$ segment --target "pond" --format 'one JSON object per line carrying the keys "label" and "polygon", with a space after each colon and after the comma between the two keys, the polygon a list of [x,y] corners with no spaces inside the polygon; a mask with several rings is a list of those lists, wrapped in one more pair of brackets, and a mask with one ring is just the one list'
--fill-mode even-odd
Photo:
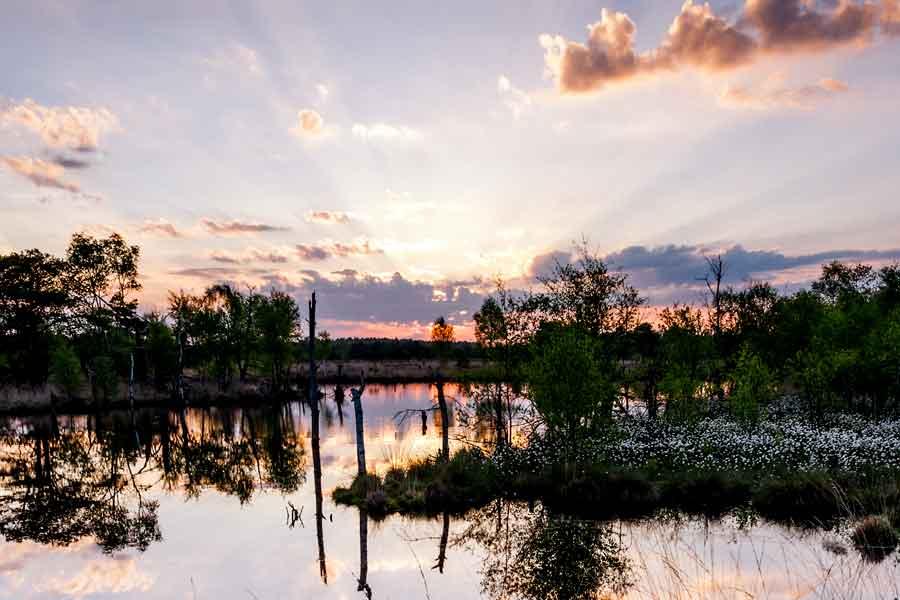
{"label": "pond", "polygon": [[[335,486],[350,483],[356,470],[355,431],[349,395],[327,385],[323,402],[321,452],[322,521],[317,520],[308,410],[300,402],[269,406],[138,410],[89,415],[49,415],[3,418],[0,506],[0,598],[282,599],[291,598],[454,598],[886,598],[900,594],[900,569],[894,555],[878,562],[864,558],[847,543],[846,531],[795,531],[739,515],[715,521],[673,515],[634,522],[594,522],[554,517],[541,507],[500,501],[463,516],[443,514],[427,520],[393,516],[377,522],[354,508],[334,505],[329,494]],[[400,424],[394,417],[400,410],[431,408],[435,390],[426,384],[367,387],[364,399],[366,443],[369,468],[382,472],[392,465],[436,453],[441,444],[439,412],[414,413]],[[491,432],[461,426],[451,415],[450,432],[455,445],[489,439]],[[465,391],[448,385],[448,395],[465,403]]]}

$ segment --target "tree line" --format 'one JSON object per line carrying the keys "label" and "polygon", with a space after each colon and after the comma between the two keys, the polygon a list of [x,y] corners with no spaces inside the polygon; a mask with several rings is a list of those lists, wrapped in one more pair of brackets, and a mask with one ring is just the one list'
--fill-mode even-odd
{"label": "tree line", "polygon": [[[184,372],[223,389],[250,379],[266,381],[269,393],[275,395],[288,390],[294,364],[308,359],[308,343],[303,338],[301,313],[293,297],[278,290],[263,291],[226,284],[209,285],[202,293],[170,292],[164,310],[141,314],[136,295],[142,288],[139,275],[140,247],[128,244],[118,233],[101,239],[79,232],[72,237],[64,256],[59,257],[34,249],[0,255],[0,385],[31,386],[53,383],[68,397],[88,393],[93,400],[111,399],[124,393],[123,386],[147,385],[160,392],[180,396],[185,388]],[[316,335],[315,356],[316,360],[428,360],[448,356],[462,364],[486,354],[476,343],[455,341],[440,352],[428,341],[369,338],[334,339],[326,330]]]}
{"label": "tree line", "polygon": [[276,289],[265,293],[224,284],[212,285],[199,295],[171,291],[166,312],[139,313],[136,295],[141,289],[138,270],[140,250],[116,233],[102,239],[80,233],[73,235],[63,258],[33,249],[0,256],[0,382],[19,385],[57,384],[67,395],[75,395],[87,385],[94,400],[109,399],[120,393],[120,382],[152,384],[156,388],[178,393],[184,371],[191,368],[202,378],[225,386],[234,381],[245,381],[251,372],[267,375],[274,390],[285,388],[300,334],[300,313],[294,299]]}
{"label": "tree line", "polygon": [[[556,264],[535,292],[511,293],[501,282],[474,316],[476,338],[502,372],[502,381],[527,384],[528,394],[546,426],[573,443],[609,421],[615,408],[624,411],[638,398],[650,418],[693,419],[722,409],[745,421],[755,421],[775,396],[788,396],[816,414],[835,409],[877,413],[896,408],[900,397],[900,267],[896,264],[877,269],[869,265],[834,262],[823,266],[819,277],[806,289],[784,294],[768,282],[751,281],[737,287],[725,284],[728,266],[719,256],[707,258],[706,301],[701,305],[676,304],[653,313],[625,273],[615,272],[585,245],[578,247],[576,260]],[[497,385],[496,402],[513,397]]]}
{"label": "tree line", "polygon": [[[652,418],[661,412],[687,418],[724,406],[742,418],[754,419],[774,394],[791,390],[816,411],[838,408],[879,412],[896,405],[900,386],[900,268],[830,263],[809,288],[786,295],[767,282],[751,281],[740,287],[724,285],[728,267],[719,257],[708,259],[707,301],[701,306],[675,304],[653,315],[627,275],[613,270],[584,244],[573,261],[558,264],[535,291],[512,293],[501,282],[474,316],[477,344],[454,341],[449,323],[435,321],[435,340],[332,339],[325,330],[317,335],[314,358],[359,359],[403,358],[413,360],[490,358],[495,380],[527,384],[536,406],[545,406],[549,416],[560,402],[567,406],[560,420],[571,419],[571,405],[581,406],[569,429],[606,421],[615,407],[641,398]],[[69,396],[87,388],[94,399],[108,399],[121,392],[122,382],[142,383],[174,395],[182,393],[184,372],[224,388],[261,375],[274,395],[289,389],[292,365],[309,358],[299,308],[292,297],[278,290],[261,291],[224,284],[212,285],[199,294],[171,291],[165,311],[141,314],[138,309],[140,249],[116,234],[101,239],[77,232],[62,258],[34,249],[0,255],[0,383],[22,386],[51,382]],[[496,398],[511,396],[498,384]]]}

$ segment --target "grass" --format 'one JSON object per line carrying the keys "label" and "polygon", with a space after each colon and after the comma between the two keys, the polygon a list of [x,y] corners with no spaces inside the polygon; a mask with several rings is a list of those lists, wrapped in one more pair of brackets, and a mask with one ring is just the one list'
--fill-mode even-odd
{"label": "grass", "polygon": [[482,506],[498,495],[497,478],[492,464],[480,450],[472,448],[459,451],[446,463],[436,457],[415,461],[403,468],[394,465],[381,477],[370,473],[356,477],[349,487],[339,487],[334,490],[333,497],[336,502],[366,508],[373,517],[392,513],[415,514],[431,514],[447,511],[460,514],[471,508]]}
{"label": "grass", "polygon": [[372,474],[356,478],[349,487],[335,489],[334,499],[339,503],[364,507],[374,516],[393,513],[426,515],[444,511],[459,513],[483,506],[495,498],[542,502],[554,512],[592,519],[638,518],[652,515],[661,510],[676,510],[684,513],[718,518],[736,509],[748,509],[770,521],[804,527],[832,526],[842,519],[882,513],[891,528],[900,525],[899,476],[895,474],[864,475],[822,471],[804,472],[753,473],[692,470],[670,471],[656,468],[628,469],[599,464],[587,465],[561,464],[546,467],[536,472],[526,469],[511,473],[499,470],[490,459],[476,448],[458,451],[446,464],[435,458],[416,461],[404,467],[392,466],[382,478]]}
{"label": "grass", "polygon": [[880,562],[894,551],[900,541],[896,530],[887,517],[881,516],[868,516],[858,523],[851,534],[851,540],[864,558],[870,562]]}

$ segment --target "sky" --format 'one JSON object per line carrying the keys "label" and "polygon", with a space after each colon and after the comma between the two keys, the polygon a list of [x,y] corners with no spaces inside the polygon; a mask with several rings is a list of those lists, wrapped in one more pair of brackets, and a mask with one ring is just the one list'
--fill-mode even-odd
{"label": "sky", "polygon": [[424,336],[432,319],[444,314],[463,337],[471,335],[471,316],[499,277],[521,290],[582,240],[632,278],[653,305],[699,300],[705,255],[724,254],[730,284],[763,278],[791,290],[814,278],[822,263],[835,259],[883,264],[900,259],[900,119],[900,0],[729,0],[706,3],[660,0],[541,2],[110,2],[36,0],[4,3],[0,41],[0,253],[35,247],[61,255],[76,230],[104,236],[115,231],[142,248],[143,309],[165,311],[167,290],[195,291],[217,281],[292,292],[302,306],[315,288],[324,325],[334,335]]}

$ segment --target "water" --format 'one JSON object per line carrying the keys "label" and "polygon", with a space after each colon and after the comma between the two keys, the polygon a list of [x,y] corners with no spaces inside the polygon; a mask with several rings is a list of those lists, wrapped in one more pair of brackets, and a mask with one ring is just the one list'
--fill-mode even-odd
{"label": "water", "polygon": [[[498,502],[460,518],[442,514],[432,520],[391,517],[377,523],[354,509],[336,506],[329,497],[334,486],[350,482],[356,470],[354,427],[348,392],[342,415],[328,386],[322,422],[323,523],[317,529],[308,415],[297,402],[279,407],[191,409],[184,411],[147,410],[86,416],[10,418],[3,421],[0,568],[0,598],[282,599],[293,598],[365,598],[369,588],[373,598],[752,598],[892,598],[900,587],[900,571],[893,555],[878,563],[866,561],[847,543],[845,532],[799,532],[768,524],[672,518],[632,523],[596,523],[550,517],[538,506]],[[441,444],[438,413],[429,410],[424,435],[419,412],[398,425],[393,416],[402,409],[432,407],[434,391],[426,385],[388,386],[368,386],[364,399],[368,468],[383,472],[388,466],[437,452]],[[489,437],[491,432],[467,430],[451,417],[450,436],[476,443]],[[447,395],[465,403],[466,393],[450,385]]]}

